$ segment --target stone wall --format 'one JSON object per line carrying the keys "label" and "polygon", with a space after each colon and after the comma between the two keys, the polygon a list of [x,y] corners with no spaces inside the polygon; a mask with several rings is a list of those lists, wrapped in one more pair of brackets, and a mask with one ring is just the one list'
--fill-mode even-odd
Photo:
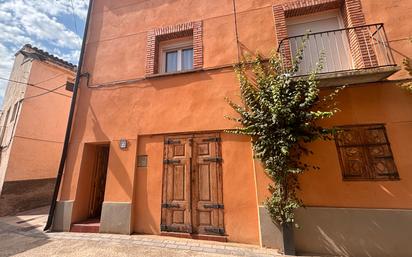
{"label": "stone wall", "polygon": [[55,184],[55,178],[51,179],[46,179],[28,180],[18,181],[4,182],[3,190],[0,196],[0,216],[14,215],[20,212],[40,207],[49,205],[50,204],[54,186]]}

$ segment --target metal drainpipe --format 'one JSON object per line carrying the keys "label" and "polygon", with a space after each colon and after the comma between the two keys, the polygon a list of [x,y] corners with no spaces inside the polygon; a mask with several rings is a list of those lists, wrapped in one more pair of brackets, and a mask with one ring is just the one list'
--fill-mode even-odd
{"label": "metal drainpipe", "polygon": [[88,14],[87,15],[81,51],[79,60],[78,65],[78,70],[76,76],[75,84],[73,90],[73,94],[70,109],[66,131],[65,137],[62,154],[60,162],[57,176],[53,194],[51,205],[46,225],[44,231],[50,230],[52,224],[58,196],[62,178],[66,160],[72,127],[78,90],[81,74],[84,55],[90,19],[93,1],[94,0],[89,0]]}
{"label": "metal drainpipe", "polygon": [[236,4],[236,0],[232,0],[233,6],[234,21],[235,31],[236,40],[237,54],[237,63],[239,63],[241,58],[239,37],[238,30],[237,15]]}

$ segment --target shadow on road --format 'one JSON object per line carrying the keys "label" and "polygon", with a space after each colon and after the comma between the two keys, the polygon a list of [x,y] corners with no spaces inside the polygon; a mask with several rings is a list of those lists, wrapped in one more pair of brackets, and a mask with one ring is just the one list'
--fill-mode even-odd
{"label": "shadow on road", "polygon": [[46,235],[42,231],[48,214],[49,206],[45,207],[39,208],[20,213],[15,216],[0,217],[0,257],[13,256],[46,244],[50,241]]}

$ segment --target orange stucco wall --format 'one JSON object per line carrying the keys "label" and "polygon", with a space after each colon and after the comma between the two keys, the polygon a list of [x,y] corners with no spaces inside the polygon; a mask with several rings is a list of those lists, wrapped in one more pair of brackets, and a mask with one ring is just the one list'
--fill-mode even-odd
{"label": "orange stucco wall", "polygon": [[[392,52],[397,63],[401,64],[404,58],[412,58],[412,49],[410,40],[412,33],[412,27],[410,24],[410,15],[412,8],[410,1],[406,0],[387,0],[383,1],[369,0],[361,0],[366,22],[367,24],[372,23],[384,23],[385,29]],[[409,77],[406,71],[402,70],[391,77],[391,79],[399,79]]]}
{"label": "orange stucco wall", "polygon": [[[242,137],[226,134],[222,134],[222,157],[224,161],[222,166],[223,174],[223,193],[225,228],[229,241],[259,244],[258,220],[257,215],[257,202],[254,178],[252,154],[250,146],[250,140],[246,137]],[[164,148],[164,136],[143,136],[139,138],[138,155],[148,155],[148,166],[143,168],[137,168],[135,180],[134,211],[134,230],[138,233],[159,234],[160,232],[162,185],[163,159],[162,153]],[[241,165],[239,165],[239,159],[243,160]]]}
{"label": "orange stucco wall", "polygon": [[[10,151],[11,151],[7,169],[5,181],[12,181],[51,178],[56,177],[58,165],[60,160],[62,148],[71,98],[71,92],[66,91],[64,86],[53,93],[49,93],[42,96],[30,98],[30,97],[47,92],[43,89],[27,86],[24,98],[28,98],[22,102],[17,120],[14,137]],[[59,86],[65,85],[67,80],[73,80],[74,73],[51,64],[34,60],[30,72],[28,83],[50,90],[54,89]]]}
{"label": "orange stucco wall", "polygon": [[[323,122],[323,126],[334,126],[360,124],[372,124],[381,123],[385,124],[386,130],[400,178],[400,181],[343,181],[335,141],[320,141],[310,145],[315,155],[305,158],[307,162],[320,167],[320,171],[311,171],[301,176],[301,196],[305,205],[310,206],[343,207],[376,208],[389,208],[408,209],[412,208],[412,179],[411,175],[412,163],[410,156],[412,149],[412,140],[410,136],[412,132],[412,94],[400,88],[397,83],[388,82],[384,83],[374,83],[362,86],[348,87],[341,92],[337,99],[341,111],[333,119]],[[268,195],[265,185],[268,181],[264,174],[258,174],[259,202],[263,202]]]}
{"label": "orange stucco wall", "polygon": [[[162,137],[153,135],[227,129],[235,125],[223,117],[234,113],[223,98],[239,99],[238,83],[232,68],[215,69],[216,66],[232,64],[237,61],[237,51],[232,0],[219,1],[159,0],[150,1],[124,0],[118,1],[102,0],[95,1],[86,45],[83,72],[89,72],[91,85],[131,79],[141,79],[135,82],[118,86],[110,86],[93,89],[87,87],[85,77],[81,81],[73,129],[61,192],[60,199],[82,201],[82,187],[88,187],[81,178],[84,143],[111,142],[105,202],[133,202],[133,231],[144,233],[158,233],[160,220]],[[391,83],[377,83],[349,87],[339,96],[342,112],[326,125],[340,125],[366,123],[386,123],[389,137],[401,178],[398,182],[343,182],[333,142],[315,144],[314,148],[318,154],[312,160],[322,160],[320,172],[307,174],[301,179],[305,204],[317,206],[345,206],[395,208],[411,208],[411,178],[407,174],[412,165],[407,157],[409,144],[407,135],[411,133],[410,113],[412,97]],[[259,244],[257,202],[261,203],[267,194],[267,178],[258,164],[254,165],[249,141],[245,138],[225,135],[222,144],[224,163],[225,225],[231,241]],[[145,79],[146,33],[153,28],[177,24],[196,20],[203,20],[204,71]],[[266,54],[277,47],[271,5],[287,1],[252,0],[237,0],[238,35],[242,54],[259,52]],[[385,1],[385,5],[390,11],[378,8],[375,0],[362,0],[367,23],[385,22],[389,39],[398,40],[411,34],[410,27],[405,26],[398,32],[398,23],[405,21],[410,5],[407,0],[399,1]],[[136,154],[146,154],[150,156],[147,170],[135,168]],[[412,53],[403,41],[393,41],[397,51],[409,57]],[[120,150],[117,142],[122,138],[127,139],[130,144],[128,151]],[[395,53],[398,63],[402,58],[400,54]]]}
{"label": "orange stucco wall", "polygon": [[302,177],[302,194],[305,204],[313,206],[327,206],[373,208],[412,208],[412,175],[410,171],[412,167],[412,162],[410,155],[412,147],[412,94],[400,89],[396,83],[386,83],[380,84],[376,83],[356,88],[350,87],[344,90],[338,98],[340,111],[333,120],[328,121],[325,125],[369,124],[380,123],[385,124],[386,130],[401,181],[351,182],[343,182],[336,147],[334,142],[320,142],[313,145],[313,149],[316,154],[310,158],[311,163],[319,163],[321,170],[317,172],[311,172]]}

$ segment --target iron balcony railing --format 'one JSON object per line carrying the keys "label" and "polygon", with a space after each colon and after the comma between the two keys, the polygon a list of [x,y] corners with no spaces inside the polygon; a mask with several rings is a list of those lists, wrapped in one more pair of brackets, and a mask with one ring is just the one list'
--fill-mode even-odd
{"label": "iron balcony railing", "polygon": [[[396,65],[394,59],[393,55],[388,43],[386,32],[382,23],[366,25],[307,34],[288,37],[281,40],[279,44],[278,51],[281,55],[285,67],[290,67],[298,48],[304,44],[303,59],[299,66],[299,71],[297,75],[304,75],[309,73],[314,69],[321,58],[321,53],[324,53],[323,68],[320,73],[346,71]],[[306,44],[303,43],[306,38]]]}

